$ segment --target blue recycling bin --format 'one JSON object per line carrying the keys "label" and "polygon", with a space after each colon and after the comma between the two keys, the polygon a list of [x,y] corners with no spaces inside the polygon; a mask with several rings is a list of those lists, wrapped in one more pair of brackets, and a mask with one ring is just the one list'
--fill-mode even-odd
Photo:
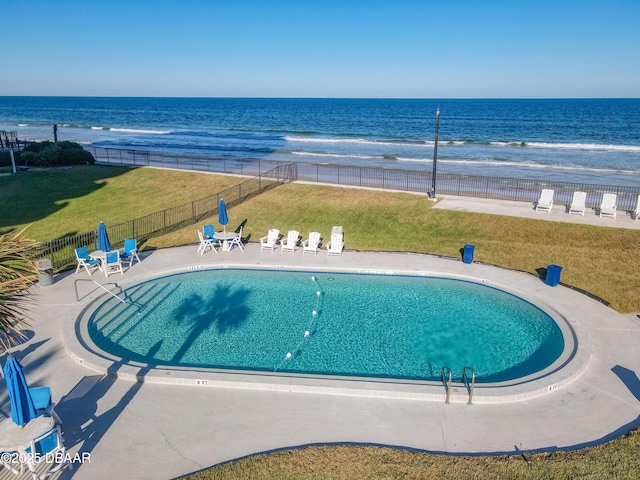
{"label": "blue recycling bin", "polygon": [[546,274],[545,283],[550,286],[557,286],[560,282],[561,272],[563,267],[558,265],[553,264],[547,265],[547,270]]}
{"label": "blue recycling bin", "polygon": [[473,259],[475,246],[473,245],[468,244],[463,247],[463,259],[462,257],[463,262],[468,264],[472,263]]}

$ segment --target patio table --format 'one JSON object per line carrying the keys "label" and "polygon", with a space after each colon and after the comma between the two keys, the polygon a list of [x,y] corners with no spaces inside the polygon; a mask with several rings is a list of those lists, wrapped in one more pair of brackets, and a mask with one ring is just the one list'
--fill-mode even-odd
{"label": "patio table", "polygon": [[54,427],[55,423],[54,418],[48,415],[40,415],[29,421],[23,428],[16,424],[8,417],[0,423],[0,452],[23,452],[31,445],[31,441],[47,432]]}
{"label": "patio table", "polygon": [[230,240],[237,238],[239,234],[235,232],[215,232],[214,237],[215,240],[222,240],[222,251],[230,251],[231,247]]}

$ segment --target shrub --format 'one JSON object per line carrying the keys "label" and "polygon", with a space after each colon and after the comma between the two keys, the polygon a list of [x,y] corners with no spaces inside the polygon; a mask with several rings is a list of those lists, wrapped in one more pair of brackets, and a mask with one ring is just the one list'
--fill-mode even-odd
{"label": "shrub", "polygon": [[28,145],[16,157],[16,162],[22,165],[28,166],[51,167],[66,165],[95,164],[95,160],[91,153],[83,149],[82,146],[74,142],[64,141],[53,143],[48,141]]}

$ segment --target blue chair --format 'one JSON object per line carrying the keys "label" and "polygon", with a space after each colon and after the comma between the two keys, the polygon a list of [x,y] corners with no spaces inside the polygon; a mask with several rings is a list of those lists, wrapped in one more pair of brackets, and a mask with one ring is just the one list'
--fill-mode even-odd
{"label": "blue chair", "polygon": [[115,250],[106,253],[104,265],[104,272],[107,277],[112,273],[117,273],[124,274],[123,270],[122,263],[120,259],[119,251]]}
{"label": "blue chair", "polygon": [[125,238],[124,242],[124,246],[120,254],[120,257],[123,262],[127,262],[130,268],[133,264],[134,260],[141,261],[137,253],[137,243],[135,239],[129,238]]}
{"label": "blue chair", "polygon": [[209,225],[205,225],[203,226],[203,230],[204,236],[210,240],[214,240],[215,234],[213,223]]}
{"label": "blue chair", "polygon": [[33,401],[36,412],[38,415],[45,414],[51,415],[57,423],[61,424],[62,422],[54,410],[55,404],[52,400],[50,387],[46,386],[44,387],[30,387],[29,391]]}
{"label": "blue chair", "polygon": [[89,275],[93,274],[91,268],[95,267],[100,268],[100,259],[93,259],[90,257],[86,246],[75,248],[75,253],[77,260],[78,264],[76,270],[76,275],[83,266]]}
{"label": "blue chair", "polygon": [[[32,455],[27,455],[27,465],[32,474],[34,479],[45,478],[66,466],[73,470],[73,466],[68,455],[66,455],[66,449],[64,445],[61,431],[59,425],[55,425],[53,428],[36,438],[32,440],[30,446],[25,449],[25,453]],[[51,466],[46,475],[37,476],[36,466],[44,460],[48,466]]]}

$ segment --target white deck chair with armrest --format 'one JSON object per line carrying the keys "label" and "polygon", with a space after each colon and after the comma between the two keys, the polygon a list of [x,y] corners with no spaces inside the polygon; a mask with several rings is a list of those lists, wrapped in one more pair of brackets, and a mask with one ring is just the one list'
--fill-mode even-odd
{"label": "white deck chair with armrest", "polygon": [[586,192],[575,191],[573,195],[572,201],[569,210],[569,214],[578,214],[584,216],[586,201]]}
{"label": "white deck chair with armrest", "polygon": [[[31,441],[30,446],[26,448],[26,462],[28,467],[32,474],[34,479],[48,478],[51,475],[66,466],[73,471],[70,455],[67,454],[61,430],[59,425],[55,425],[53,428]],[[44,474],[39,476],[36,470],[37,466],[44,461],[47,465],[48,471]]]}
{"label": "white deck chair with armrest", "polygon": [[536,204],[535,211],[541,210],[546,211],[550,213],[550,211],[553,205],[554,190],[550,189],[543,189],[539,198]]}
{"label": "white deck chair with armrest", "polygon": [[128,264],[130,268],[133,265],[134,261],[140,262],[140,259],[137,253],[137,243],[135,239],[129,238],[125,238],[123,247],[120,252],[121,261],[129,263]]}
{"label": "white deck chair with armrest", "polygon": [[281,253],[287,251],[294,253],[300,236],[299,231],[288,231],[287,237],[281,240]]}
{"label": "white deck chair with armrest", "polygon": [[636,208],[634,212],[634,216],[635,220],[639,220],[640,218],[640,195],[638,195],[638,198]]}
{"label": "white deck chair with armrest", "polygon": [[124,274],[123,269],[122,262],[120,258],[119,250],[117,250],[106,252],[105,260],[103,265],[105,276],[108,277],[112,273],[117,273]]}
{"label": "white deck chair with armrest", "polygon": [[86,246],[75,248],[75,253],[77,261],[76,275],[83,266],[90,276],[93,268],[100,268],[100,259],[93,259],[90,257]]}
{"label": "white deck chair with armrest", "polygon": [[217,253],[214,242],[214,239],[210,238],[205,238],[203,233],[201,230],[197,230],[199,238],[200,244],[199,242],[198,253],[203,254],[209,249],[210,249]]}
{"label": "white deck chair with armrest", "polygon": [[242,250],[240,251],[244,251],[244,245],[242,242],[242,228],[244,227],[240,227],[240,229],[237,235],[229,241],[229,248],[232,250],[233,246],[237,246]]}
{"label": "white deck chair with armrest", "polygon": [[617,208],[616,202],[617,198],[616,194],[604,193],[602,201],[600,207],[600,217],[610,217],[614,219],[616,218]]}
{"label": "white deck chair with armrest", "polygon": [[312,253],[317,254],[319,247],[321,239],[321,234],[318,232],[309,232],[309,238],[303,241],[302,244],[303,249],[303,253]]}
{"label": "white deck chair with armrest", "polygon": [[331,234],[331,239],[327,245],[327,249],[328,255],[341,255],[344,247],[343,235],[339,233]]}
{"label": "white deck chair with armrest", "polygon": [[280,235],[280,231],[277,229],[269,229],[268,235],[260,238],[261,250],[269,249],[273,252]]}

